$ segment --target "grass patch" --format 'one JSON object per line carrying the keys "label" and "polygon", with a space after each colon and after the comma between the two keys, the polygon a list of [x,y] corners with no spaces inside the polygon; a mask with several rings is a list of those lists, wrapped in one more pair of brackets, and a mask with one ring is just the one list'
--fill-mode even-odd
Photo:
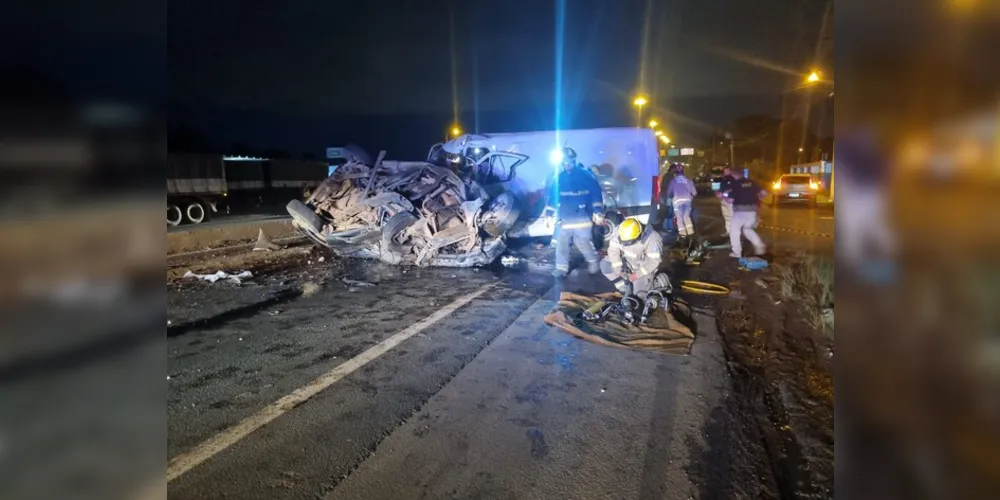
{"label": "grass patch", "polygon": [[832,260],[807,254],[797,254],[784,262],[776,263],[774,267],[775,275],[779,278],[781,297],[787,301],[796,301],[802,304],[805,309],[807,322],[816,330],[833,339],[834,335],[834,264]]}

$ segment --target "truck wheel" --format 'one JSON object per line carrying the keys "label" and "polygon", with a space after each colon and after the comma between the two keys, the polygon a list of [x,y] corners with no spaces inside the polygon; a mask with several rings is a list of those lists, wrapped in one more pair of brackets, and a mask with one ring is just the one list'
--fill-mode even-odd
{"label": "truck wheel", "polygon": [[183,215],[181,209],[176,205],[168,205],[167,210],[167,222],[168,226],[172,227],[176,227],[181,223],[183,219]]}
{"label": "truck wheel", "polygon": [[202,222],[206,219],[206,211],[204,206],[198,202],[191,202],[186,209],[187,220],[193,224],[198,224]]}

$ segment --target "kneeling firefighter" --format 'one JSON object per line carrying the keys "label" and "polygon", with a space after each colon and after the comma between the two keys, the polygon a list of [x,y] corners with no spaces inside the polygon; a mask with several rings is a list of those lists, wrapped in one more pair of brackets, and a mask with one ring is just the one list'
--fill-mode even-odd
{"label": "kneeling firefighter", "polygon": [[603,259],[600,264],[602,273],[611,281],[619,291],[624,293],[626,289],[626,279],[632,283],[633,293],[640,296],[650,290],[670,289],[670,282],[666,274],[660,271],[663,245],[662,238],[653,228],[644,225],[634,218],[628,218],[620,224],[609,245],[607,258]]}

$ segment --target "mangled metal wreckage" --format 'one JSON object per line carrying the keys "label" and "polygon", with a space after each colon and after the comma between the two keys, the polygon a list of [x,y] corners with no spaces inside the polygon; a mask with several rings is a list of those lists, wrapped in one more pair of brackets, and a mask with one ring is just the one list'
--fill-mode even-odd
{"label": "mangled metal wreckage", "polygon": [[376,259],[392,264],[450,267],[468,267],[488,265],[506,250],[505,235],[518,219],[519,211],[512,194],[504,192],[492,197],[470,176],[452,169],[425,162],[384,161],[384,150],[372,165],[355,160],[339,167],[305,201],[293,200],[286,206],[295,226],[317,244],[329,248],[340,256]]}

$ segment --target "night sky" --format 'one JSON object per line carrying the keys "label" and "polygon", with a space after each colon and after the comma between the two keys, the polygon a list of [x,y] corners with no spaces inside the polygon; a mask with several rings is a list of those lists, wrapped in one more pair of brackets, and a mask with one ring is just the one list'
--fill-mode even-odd
{"label": "night sky", "polygon": [[[169,100],[171,123],[190,125],[223,145],[240,140],[258,146],[319,153],[323,146],[355,141],[370,149],[385,147],[406,154],[422,154],[443,132],[454,113],[451,32],[453,21],[455,81],[460,122],[471,131],[478,121],[480,132],[553,128],[555,123],[556,87],[557,3],[524,0],[482,1],[369,1],[171,0],[168,13]],[[563,44],[562,127],[632,125],[636,119],[627,97],[642,86],[660,108],[652,113],[668,123],[680,140],[691,140],[746,113],[779,113],[780,91],[802,77],[787,72],[805,70],[814,51],[826,2],[821,0],[566,0]],[[640,85],[644,22],[649,17],[644,84]]]}

